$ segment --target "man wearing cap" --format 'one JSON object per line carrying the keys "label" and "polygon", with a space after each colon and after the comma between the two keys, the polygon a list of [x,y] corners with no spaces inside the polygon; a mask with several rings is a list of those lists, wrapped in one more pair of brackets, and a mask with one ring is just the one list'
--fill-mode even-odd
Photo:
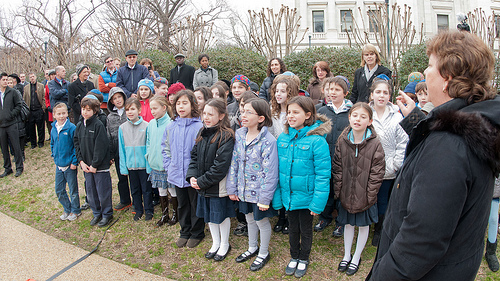
{"label": "man wearing cap", "polygon": [[80,119],[81,113],[81,109],[80,104],[82,99],[86,96],[88,92],[94,89],[94,84],[88,79],[90,72],[90,68],[86,65],[82,64],[78,64],[76,68],[76,73],[78,77],[76,80],[68,85],[68,106],[72,109],[73,115],[73,123],[77,124]]}
{"label": "man wearing cap", "polygon": [[[37,147],[37,143],[40,148],[44,146],[45,135],[44,116],[44,111],[46,107],[44,92],[44,87],[42,83],[37,82],[35,73],[31,72],[29,75],[29,83],[24,88],[24,93],[23,98],[29,108],[29,112],[27,126],[27,131],[29,139],[31,143],[31,148],[33,149]],[[36,136],[38,131],[38,143]]]}
{"label": "man wearing cap", "polygon": [[195,71],[195,67],[188,65],[184,63],[185,59],[185,56],[181,53],[179,53],[174,56],[177,66],[173,68],[170,72],[170,83],[173,84],[179,82],[183,84],[187,89],[189,89],[193,90],[193,79]]}
{"label": "man wearing cap", "polygon": [[137,63],[137,57],[138,53],[134,50],[129,50],[125,53],[127,64],[119,69],[117,73],[116,86],[121,88],[123,90],[127,97],[135,96],[138,88],[138,82],[143,79],[148,77],[149,73],[148,69],[144,66]]}
{"label": "man wearing cap", "polygon": [[48,87],[50,95],[50,104],[52,109],[58,102],[63,102],[68,105],[68,82],[64,79],[66,75],[66,70],[64,66],[58,65],[55,69],[56,74],[54,79],[48,82]]}

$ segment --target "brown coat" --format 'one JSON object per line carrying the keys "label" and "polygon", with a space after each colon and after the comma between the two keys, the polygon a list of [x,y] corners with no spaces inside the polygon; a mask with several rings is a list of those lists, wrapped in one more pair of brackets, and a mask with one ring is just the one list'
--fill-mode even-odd
{"label": "brown coat", "polygon": [[332,168],[334,180],[334,189],[336,198],[339,198],[344,209],[353,214],[367,210],[377,202],[377,195],[385,173],[385,164],[383,148],[372,126],[370,136],[358,144],[353,144],[348,138],[348,133],[352,127],[348,126],[341,134],[336,145]]}
{"label": "brown coat", "polygon": [[[45,111],[46,108],[44,87],[44,85],[38,82],[36,82],[36,91],[38,98],[40,104]],[[31,94],[31,83],[28,83],[24,88],[24,93],[23,98],[29,109],[30,107],[31,97],[30,92]]]}

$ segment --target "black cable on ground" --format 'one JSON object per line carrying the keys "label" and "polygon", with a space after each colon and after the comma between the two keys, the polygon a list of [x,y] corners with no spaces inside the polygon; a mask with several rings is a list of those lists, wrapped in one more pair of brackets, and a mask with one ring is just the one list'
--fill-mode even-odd
{"label": "black cable on ground", "polygon": [[121,217],[128,209],[122,211],[118,217],[113,221],[111,222],[104,232],[103,235],[95,247],[88,253],[69,265],[46,280],[47,281],[51,281],[58,277],[79,263],[84,260],[96,251],[100,245],[104,238],[107,232]]}

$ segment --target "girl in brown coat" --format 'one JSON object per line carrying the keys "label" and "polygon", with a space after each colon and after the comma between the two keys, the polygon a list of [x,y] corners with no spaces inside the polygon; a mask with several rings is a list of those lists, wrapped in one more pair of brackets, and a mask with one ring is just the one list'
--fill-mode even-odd
{"label": "girl in brown coat", "polygon": [[[355,274],[359,268],[361,254],[368,239],[369,227],[372,223],[378,222],[377,203],[377,194],[383,180],[385,169],[384,151],[372,125],[373,113],[368,104],[359,101],[349,111],[349,126],[344,130],[338,140],[334,155],[333,168],[335,195],[340,201],[338,220],[340,224],[345,224],[344,237],[345,254],[337,269],[349,275]],[[355,254],[351,258],[351,249],[354,238],[354,226],[358,226],[359,230]]]}

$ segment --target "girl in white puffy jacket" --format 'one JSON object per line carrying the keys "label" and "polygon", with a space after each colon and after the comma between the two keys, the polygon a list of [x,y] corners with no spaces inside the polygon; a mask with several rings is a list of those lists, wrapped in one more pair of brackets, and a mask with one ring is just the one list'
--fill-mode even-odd
{"label": "girl in white puffy jacket", "polygon": [[374,236],[372,241],[372,245],[377,246],[379,241],[384,217],[388,202],[390,191],[393,185],[397,172],[402,165],[404,158],[405,149],[408,141],[408,136],[399,123],[403,118],[398,107],[390,102],[392,94],[392,88],[386,79],[375,78],[371,86],[370,105],[374,111],[373,118],[373,125],[383,147],[385,155],[386,169],[383,182],[380,188],[377,199],[379,220],[374,229]]}

